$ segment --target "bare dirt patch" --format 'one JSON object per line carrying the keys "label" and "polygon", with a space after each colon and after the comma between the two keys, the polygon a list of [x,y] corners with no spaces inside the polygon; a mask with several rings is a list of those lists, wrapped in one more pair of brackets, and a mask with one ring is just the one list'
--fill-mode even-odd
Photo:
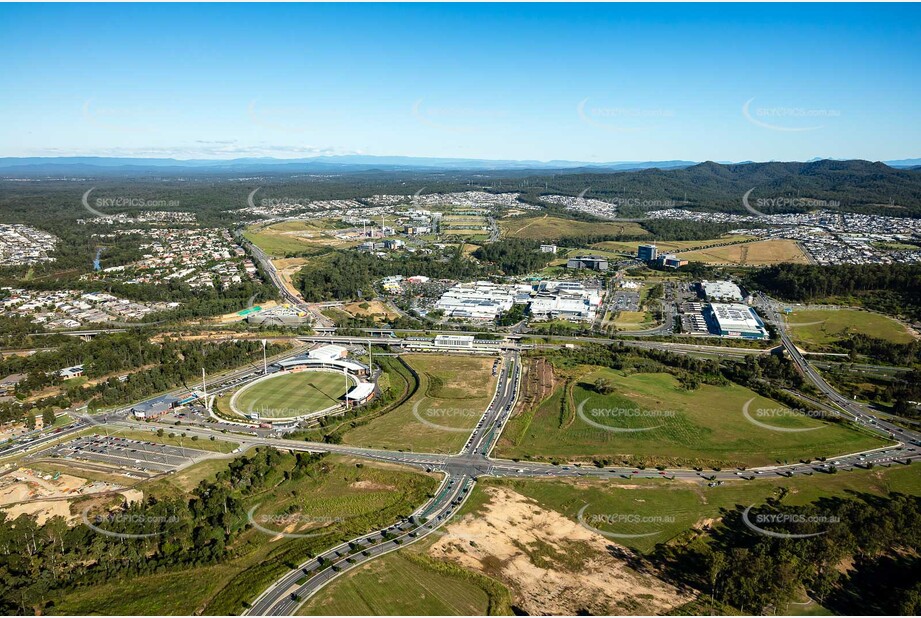
{"label": "bare dirt patch", "polygon": [[552,365],[543,357],[532,359],[526,364],[519,409],[518,413],[530,410],[538,405],[553,392],[556,382]]}
{"label": "bare dirt patch", "polygon": [[397,489],[393,486],[368,480],[362,480],[358,481],[355,481],[348,486],[353,489],[380,491],[388,490],[388,491]]}
{"label": "bare dirt patch", "polygon": [[342,309],[351,314],[356,316],[367,317],[380,317],[386,320],[396,319],[399,315],[385,304],[377,299],[372,301],[355,302],[344,305]]}
{"label": "bare dirt patch", "polygon": [[488,488],[489,502],[475,515],[469,515],[447,526],[445,535],[429,549],[429,554],[501,580],[513,590],[516,606],[531,615],[595,615],[662,614],[689,601],[693,598],[660,579],[638,562],[629,563],[633,553],[556,512],[543,509],[534,501],[506,488]]}
{"label": "bare dirt patch", "polygon": [[[106,494],[124,489],[122,486],[104,481],[92,481],[66,474],[55,475],[47,474],[28,468],[20,468],[0,477],[0,507],[11,519],[23,514],[34,516],[40,525],[52,517],[59,516],[71,522],[78,516],[72,513],[70,507],[74,500],[92,496]],[[140,500],[143,496],[142,491],[129,489],[120,492],[128,502]]]}

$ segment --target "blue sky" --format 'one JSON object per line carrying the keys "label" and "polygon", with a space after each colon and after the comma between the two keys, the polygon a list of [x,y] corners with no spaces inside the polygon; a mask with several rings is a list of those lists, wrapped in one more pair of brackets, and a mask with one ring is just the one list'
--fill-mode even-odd
{"label": "blue sky", "polygon": [[199,5],[5,5],[0,6],[0,114],[0,156],[100,155],[229,158],[248,156],[302,157],[323,154],[354,154],[588,161],[693,160],[803,160],[818,156],[878,160],[920,157],[921,6],[915,5],[682,5],[428,4],[372,5],[207,4]]}

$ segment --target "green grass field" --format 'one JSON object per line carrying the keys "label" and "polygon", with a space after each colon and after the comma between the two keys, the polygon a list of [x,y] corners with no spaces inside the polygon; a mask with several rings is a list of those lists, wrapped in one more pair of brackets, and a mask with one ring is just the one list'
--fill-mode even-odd
{"label": "green grass field", "polygon": [[429,452],[455,452],[460,449],[490,402],[494,392],[496,378],[491,376],[493,357],[458,356],[427,354],[410,354],[403,357],[419,376],[420,384],[417,392],[402,405],[362,426],[343,434],[343,442],[352,445]]}
{"label": "green grass field", "polygon": [[586,222],[547,216],[532,217],[501,220],[499,224],[502,235],[506,237],[523,238],[538,240],[549,240],[590,235],[597,236],[602,234],[643,236],[648,235],[647,231],[638,224],[629,222],[622,223],[610,222]]}
{"label": "green grass field", "polygon": [[[254,411],[264,418],[288,418],[316,412],[339,404],[347,390],[344,376],[338,372],[308,370],[271,377],[240,390],[233,403],[236,412],[244,415]],[[355,383],[350,379],[348,389]]]}
{"label": "green grass field", "polygon": [[[839,473],[834,475],[819,474],[790,478],[774,477],[745,481],[730,481],[719,487],[656,479],[612,479],[607,481],[516,480],[485,479],[477,484],[469,501],[457,517],[469,512],[475,513],[487,499],[484,489],[492,485],[506,486],[537,501],[542,507],[556,511],[576,521],[583,506],[588,505],[582,515],[583,521],[603,531],[618,534],[652,534],[642,537],[615,537],[614,541],[643,552],[649,552],[659,543],[667,542],[685,531],[722,516],[721,511],[763,502],[772,497],[781,498],[785,505],[802,505],[824,497],[851,495],[855,492],[882,495],[897,492],[914,495],[921,495],[921,474],[913,466],[896,465],[892,467]],[[622,518],[613,515],[631,516]]]}
{"label": "green grass field", "polygon": [[[672,375],[664,373],[640,373],[628,375],[608,369],[596,369],[580,376],[572,385],[571,398],[561,386],[536,409],[511,419],[500,441],[496,456],[511,458],[590,460],[600,458],[650,465],[719,467],[742,466],[751,467],[845,453],[886,445],[883,441],[840,425],[802,416],[761,414],[765,424],[772,424],[782,429],[817,429],[800,432],[784,432],[763,428],[747,420],[742,411],[744,404],[752,398],[748,413],[754,418],[760,409],[771,410],[785,407],[738,385],[720,387],[704,385],[693,391],[683,389]],[[590,385],[599,377],[611,379],[616,391],[607,397],[596,393]],[[584,401],[583,412],[579,415],[578,408]],[[616,429],[634,429],[627,433]]]}
{"label": "green grass field", "polygon": [[[661,253],[674,253],[726,244],[744,242],[752,239],[755,237],[742,235],[736,235],[713,239],[682,241],[653,241]],[[607,241],[593,244],[591,249],[600,249],[635,256],[639,245],[651,242],[627,241]]]}
{"label": "green grass field", "polygon": [[413,510],[438,484],[432,477],[392,466],[379,466],[365,461],[359,469],[351,459],[330,457],[314,472],[295,481],[284,479],[284,473],[292,467],[294,458],[289,455],[280,467],[269,472],[272,476],[266,490],[245,500],[246,509],[260,504],[253,517],[261,526],[274,529],[276,520],[284,522],[326,518],[328,535],[299,539],[275,537],[253,528],[246,530],[235,540],[233,557],[224,563],[104,582],[73,591],[53,607],[55,613],[65,615],[227,615],[242,613],[244,600],[251,600],[271,581],[286,570],[285,562],[301,562],[308,551],[317,552],[360,534],[385,526]]}
{"label": "green grass field", "polygon": [[846,337],[850,334],[864,335],[889,341],[893,343],[909,343],[915,339],[902,324],[896,320],[880,314],[852,309],[824,310],[795,310],[785,318],[795,340],[807,346],[826,346]]}
{"label": "green grass field", "polygon": [[358,243],[350,243],[334,239],[334,230],[343,226],[340,222],[333,220],[314,220],[308,221],[298,220],[296,221],[285,221],[266,226],[253,226],[244,231],[245,238],[273,257],[278,257],[293,253],[317,253],[326,247],[347,246]]}
{"label": "green grass field", "polygon": [[473,581],[437,571],[407,557],[400,551],[389,554],[354,570],[323,588],[301,608],[299,615],[331,615],[335,616],[362,615],[380,616],[407,615],[486,615],[489,602],[488,594]]}

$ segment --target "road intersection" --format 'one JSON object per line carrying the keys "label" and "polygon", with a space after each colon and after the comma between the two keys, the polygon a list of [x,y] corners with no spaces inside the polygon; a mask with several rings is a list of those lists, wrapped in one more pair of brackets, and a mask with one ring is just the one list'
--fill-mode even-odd
{"label": "road intersection", "polygon": [[[681,479],[717,483],[728,480],[752,479],[772,475],[789,476],[821,474],[875,465],[906,464],[921,458],[921,434],[898,426],[871,413],[860,404],[841,397],[808,363],[790,339],[772,301],[764,296],[758,298],[767,319],[776,325],[784,346],[795,363],[829,401],[822,406],[895,443],[882,448],[830,458],[827,463],[797,463],[742,470],[640,469],[622,466],[602,467],[514,461],[492,458],[491,452],[517,400],[521,379],[521,363],[517,346],[509,346],[501,352],[503,360],[494,397],[462,449],[455,455],[396,451],[287,439],[266,431],[219,428],[213,424],[183,425],[183,433],[201,438],[232,439],[240,443],[239,451],[265,446],[295,451],[337,454],[411,466],[444,475],[436,494],[409,518],[327,550],[285,573],[253,601],[247,615],[289,615],[320,589],[338,576],[368,561],[432,534],[461,507],[479,477],[628,479],[645,478]],[[19,445],[0,454],[4,456],[31,450],[85,429],[91,424],[150,429],[147,425],[133,420],[123,409],[78,422],[58,433],[40,437],[33,443]],[[209,384],[209,393],[239,386],[238,378],[247,379],[253,371],[248,368],[221,377]],[[299,355],[303,350],[294,350],[283,357]]]}

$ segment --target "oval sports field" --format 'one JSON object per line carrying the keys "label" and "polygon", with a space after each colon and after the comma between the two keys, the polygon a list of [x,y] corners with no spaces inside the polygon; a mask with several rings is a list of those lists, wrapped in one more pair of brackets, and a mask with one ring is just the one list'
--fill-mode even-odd
{"label": "oval sports field", "polygon": [[238,391],[231,399],[230,406],[234,412],[243,416],[248,416],[254,412],[261,418],[292,418],[319,412],[340,405],[346,392],[356,384],[355,379],[349,376],[347,385],[345,376],[338,371],[310,370],[309,371],[287,372],[272,375],[256,381]]}

